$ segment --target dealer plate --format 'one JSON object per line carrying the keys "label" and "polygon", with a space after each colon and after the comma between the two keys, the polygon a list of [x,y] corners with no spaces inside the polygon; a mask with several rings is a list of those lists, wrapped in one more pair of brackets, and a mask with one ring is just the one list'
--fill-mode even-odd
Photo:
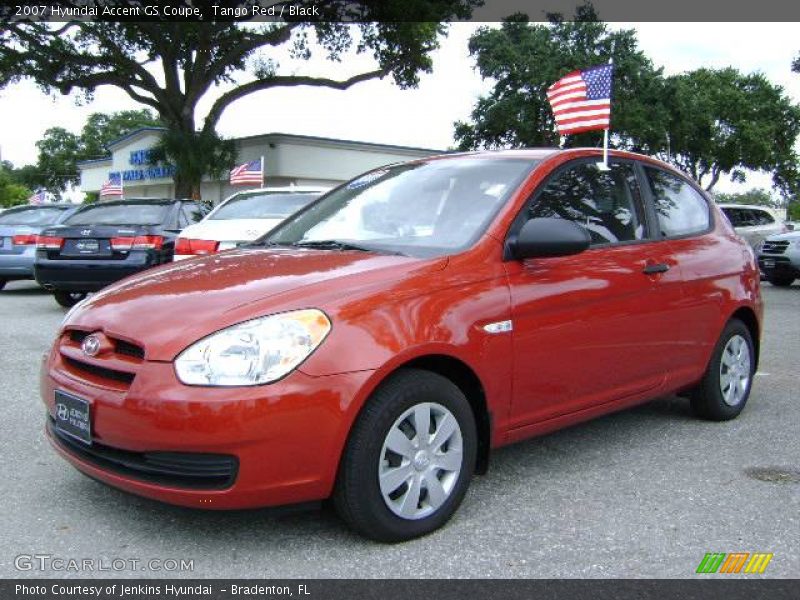
{"label": "dealer plate", "polygon": [[89,445],[92,443],[90,405],[88,401],[61,391],[55,390],[55,426],[58,431]]}

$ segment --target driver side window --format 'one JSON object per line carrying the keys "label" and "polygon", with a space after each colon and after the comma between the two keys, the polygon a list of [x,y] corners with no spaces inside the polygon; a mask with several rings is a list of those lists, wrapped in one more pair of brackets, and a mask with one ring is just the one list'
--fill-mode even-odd
{"label": "driver side window", "polygon": [[528,218],[554,217],[572,220],[586,228],[590,234],[593,246],[619,243],[644,239],[646,234],[641,209],[640,197],[633,166],[628,163],[612,163],[608,171],[600,170],[595,163],[579,163],[556,174],[534,197],[528,208]]}

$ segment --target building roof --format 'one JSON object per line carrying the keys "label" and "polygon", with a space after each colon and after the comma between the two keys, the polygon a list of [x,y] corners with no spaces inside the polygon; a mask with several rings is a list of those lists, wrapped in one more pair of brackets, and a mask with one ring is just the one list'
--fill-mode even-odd
{"label": "building roof", "polygon": [[[254,141],[262,139],[266,142],[282,141],[291,142],[305,142],[374,150],[398,151],[416,153],[441,154],[446,152],[445,150],[370,142],[304,135],[275,132],[260,134],[231,139],[238,142],[247,141]],[[141,127],[107,144],[107,148],[112,151],[144,133],[167,131],[162,127]],[[94,164],[113,160],[111,156],[81,161],[77,163],[78,166]]]}

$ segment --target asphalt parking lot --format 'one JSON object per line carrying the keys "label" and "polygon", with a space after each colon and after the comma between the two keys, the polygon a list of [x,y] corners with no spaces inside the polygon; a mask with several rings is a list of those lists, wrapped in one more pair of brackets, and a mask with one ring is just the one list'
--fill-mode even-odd
{"label": "asphalt parking lot", "polygon": [[[118,492],[81,475],[56,456],[43,436],[44,411],[38,396],[37,372],[40,360],[65,312],[32,283],[11,283],[0,294],[0,384],[3,399],[0,444],[3,466],[0,541],[0,577],[157,576],[301,578],[310,577],[504,577],[691,577],[706,552],[772,552],[773,560],[762,577],[798,577],[800,567],[800,284],[784,290],[765,284],[766,320],[760,371],[748,406],[737,421],[719,424],[694,420],[684,399],[668,398],[495,452],[488,475],[476,479],[462,507],[447,527],[424,539],[390,547],[368,542],[349,532],[330,510],[276,515],[274,511],[204,512],[171,507]],[[15,557],[35,554],[71,559],[193,560],[193,572],[133,571],[106,572],[18,571]]]}

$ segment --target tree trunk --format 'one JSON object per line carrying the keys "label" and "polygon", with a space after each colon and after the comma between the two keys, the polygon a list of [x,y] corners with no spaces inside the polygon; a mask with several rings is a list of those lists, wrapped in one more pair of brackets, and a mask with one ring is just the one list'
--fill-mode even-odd
{"label": "tree trunk", "polygon": [[[196,135],[194,119],[190,116],[184,116],[180,122],[168,124],[169,129],[171,152],[169,157],[176,167],[174,178],[175,198],[200,200],[200,185],[203,174],[193,167],[200,162],[192,155],[198,150],[194,143]],[[191,115],[193,111],[184,108],[183,113]]]}
{"label": "tree trunk", "polygon": [[180,171],[176,171],[174,178],[175,198],[194,198],[195,189],[197,192],[197,197],[199,200],[199,183],[196,185],[190,180],[182,176]]}

